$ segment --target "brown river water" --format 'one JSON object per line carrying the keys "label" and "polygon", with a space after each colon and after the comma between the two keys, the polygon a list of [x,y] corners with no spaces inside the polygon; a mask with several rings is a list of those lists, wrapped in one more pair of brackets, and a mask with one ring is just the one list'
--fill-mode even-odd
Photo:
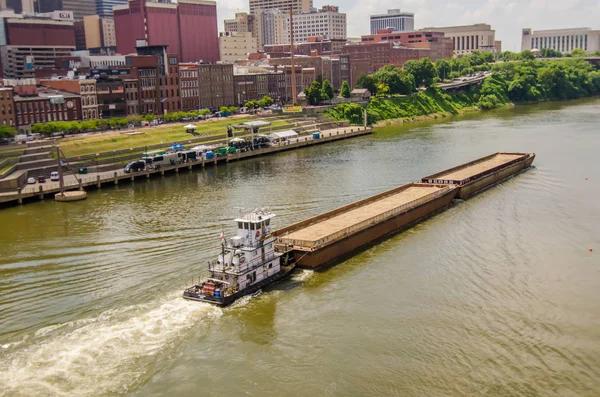
{"label": "brown river water", "polygon": [[[526,106],[424,123],[380,129],[373,135],[219,167],[91,191],[87,201],[69,205],[48,201],[0,210],[0,396],[241,396],[600,396],[600,99]],[[268,207],[278,215],[274,226],[283,226],[497,151],[536,151],[536,167],[326,271],[299,271],[288,280],[225,309],[182,300],[183,287],[206,273],[206,262],[218,255],[220,231],[233,232],[232,218],[257,207]]]}

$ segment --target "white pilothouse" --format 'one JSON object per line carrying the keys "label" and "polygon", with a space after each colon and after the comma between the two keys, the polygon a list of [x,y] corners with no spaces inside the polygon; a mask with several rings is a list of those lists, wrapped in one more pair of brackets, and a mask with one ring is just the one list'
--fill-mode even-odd
{"label": "white pilothouse", "polygon": [[228,305],[241,296],[253,293],[266,286],[283,278],[293,271],[294,265],[287,265],[287,255],[275,251],[275,238],[271,228],[271,222],[276,215],[265,209],[255,211],[241,218],[235,220],[238,228],[236,235],[227,241],[222,233],[222,251],[217,260],[209,263],[210,277],[198,284],[186,289],[183,295],[185,299],[201,301],[222,305]]}

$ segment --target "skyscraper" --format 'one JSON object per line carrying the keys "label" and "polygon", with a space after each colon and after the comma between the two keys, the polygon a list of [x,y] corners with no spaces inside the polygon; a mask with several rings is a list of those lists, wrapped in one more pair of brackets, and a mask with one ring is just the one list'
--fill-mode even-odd
{"label": "skyscraper", "polygon": [[313,5],[313,0],[249,0],[249,8],[251,14],[255,14],[257,10],[278,9],[285,11],[289,11],[291,6],[294,13],[305,12],[309,12]]}
{"label": "skyscraper", "polygon": [[402,12],[400,9],[390,9],[387,14],[371,15],[370,19],[371,33],[373,35],[377,34],[377,31],[392,28],[394,32],[414,31],[414,14]]}
{"label": "skyscraper", "polygon": [[207,0],[178,0],[177,3],[160,0],[149,1],[143,0],[130,0],[128,4],[115,7],[114,12],[117,52],[123,54],[128,54],[136,52],[136,42],[143,39],[151,46],[168,46],[167,50],[168,54],[177,54],[182,62],[215,62],[219,60],[217,16],[216,2]]}
{"label": "skyscraper", "polygon": [[128,0],[96,0],[96,13],[102,18],[113,18],[113,6],[124,5],[128,3]]}
{"label": "skyscraper", "polygon": [[84,16],[96,14],[96,7],[95,0],[36,0],[36,12],[45,13],[55,11],[73,11],[75,20],[81,20]]}
{"label": "skyscraper", "polygon": [[12,9],[15,13],[20,14],[24,12],[34,12],[34,4],[33,0],[0,0],[0,9]]}

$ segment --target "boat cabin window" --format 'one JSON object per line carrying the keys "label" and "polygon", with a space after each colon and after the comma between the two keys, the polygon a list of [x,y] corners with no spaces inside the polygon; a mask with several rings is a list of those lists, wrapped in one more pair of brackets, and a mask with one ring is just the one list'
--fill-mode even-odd
{"label": "boat cabin window", "polygon": [[250,223],[250,230],[255,230],[255,224],[254,223]]}
{"label": "boat cabin window", "polygon": [[249,225],[248,221],[247,223],[246,221],[244,224],[244,229],[246,230],[250,230]]}
{"label": "boat cabin window", "polygon": [[154,160],[156,162],[163,161],[164,158],[161,156],[157,156],[159,157],[155,157]]}
{"label": "boat cabin window", "polygon": [[270,226],[270,219],[267,219],[265,222],[266,227],[267,226]]}
{"label": "boat cabin window", "polygon": [[239,229],[243,229],[243,222],[238,222],[238,227]]}

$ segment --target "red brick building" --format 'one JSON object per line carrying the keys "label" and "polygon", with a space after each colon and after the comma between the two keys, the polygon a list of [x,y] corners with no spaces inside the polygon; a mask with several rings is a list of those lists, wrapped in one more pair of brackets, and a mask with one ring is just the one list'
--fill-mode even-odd
{"label": "red brick building", "polygon": [[183,111],[187,111],[198,110],[200,105],[199,96],[199,85],[198,64],[193,63],[191,64],[180,64],[179,67],[180,80],[181,90],[180,89],[181,97],[181,107]]}
{"label": "red brick building", "polygon": [[16,122],[20,133],[24,134],[30,131],[32,125],[38,123],[44,123],[54,121],[82,121],[81,104],[81,98],[79,95],[42,86],[14,86],[14,97],[16,117]]}
{"label": "red brick building", "polygon": [[[341,54],[343,49],[347,42],[345,39],[323,39],[320,37],[311,37],[306,43],[294,43],[295,55],[314,56],[324,56]],[[291,54],[291,44],[280,44],[278,45],[264,45],[264,52],[272,57],[289,57]]]}
{"label": "red brick building", "polygon": [[445,36],[444,32],[414,32],[416,31],[408,32],[395,32],[391,29],[383,29],[385,30],[380,30],[374,35],[365,35],[361,36],[361,43],[378,43],[384,41],[400,42],[405,45],[410,44],[428,42],[435,38],[444,38]]}
{"label": "red brick building", "polygon": [[114,13],[117,48],[117,52],[125,55],[136,52],[136,44],[138,40],[145,40],[151,46],[168,46],[168,52],[176,54],[182,62],[215,62],[219,60],[218,32],[216,3],[212,1],[200,0],[180,0],[176,3],[162,2],[153,2],[142,0],[130,0],[128,4],[114,7]]}
{"label": "red brick building", "polygon": [[9,126],[16,127],[16,117],[14,109],[13,92],[13,87],[0,87],[0,124]]}

